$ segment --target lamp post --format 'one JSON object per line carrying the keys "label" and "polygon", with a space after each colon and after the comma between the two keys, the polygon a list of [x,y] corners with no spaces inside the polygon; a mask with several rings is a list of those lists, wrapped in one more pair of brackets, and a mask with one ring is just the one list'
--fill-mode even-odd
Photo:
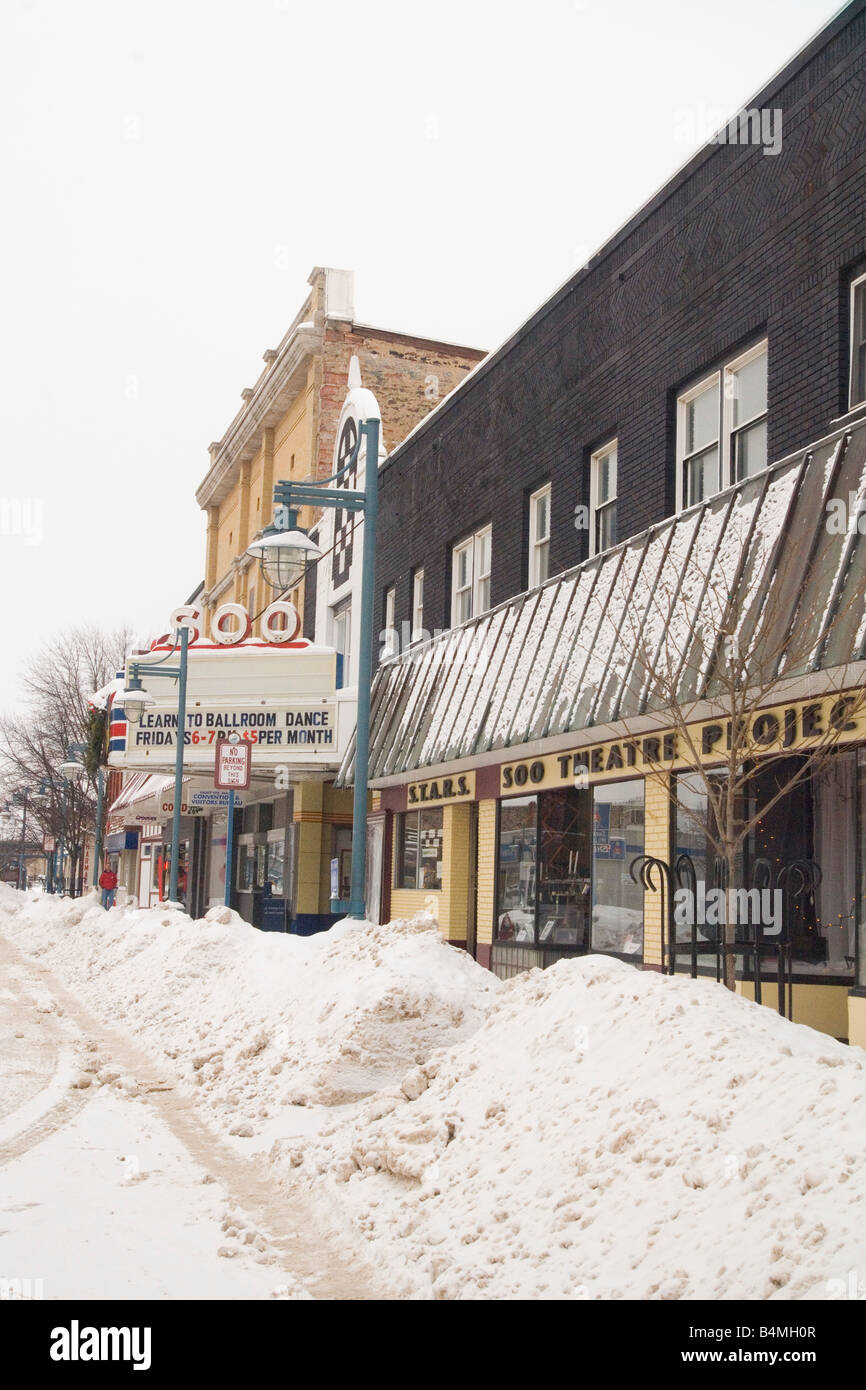
{"label": "lamp post", "polygon": [[103,766],[99,764],[96,771],[97,781],[97,796],[96,829],[94,852],[94,861],[92,877],[92,884],[94,888],[98,887],[98,882],[100,875],[100,867],[103,850],[103,824],[105,783]]}
{"label": "lamp post", "polygon": [[27,886],[26,877],[26,862],[25,858],[27,821],[29,797],[29,789],[25,787],[23,791],[19,790],[12,793],[12,800],[22,807],[22,817],[20,843],[18,858],[17,887],[20,891],[25,891]]}
{"label": "lamp post", "polygon": [[[189,631],[185,626],[176,630],[174,646],[167,656],[154,663],[134,661],[128,662],[127,687],[119,696],[127,721],[131,724],[138,724],[146,707],[154,701],[142,685],[142,676],[172,679],[178,681],[178,705],[176,739],[174,803],[172,820],[169,901],[177,902],[180,837],[180,816],[182,796],[184,739],[185,731]],[[175,651],[179,651],[179,666],[167,666],[163,664]]]}
{"label": "lamp post", "polygon": [[[308,506],[363,512],[365,521],[362,558],[360,643],[357,704],[351,884],[349,900],[332,900],[331,911],[342,911],[351,917],[363,918],[365,911],[367,812],[376,533],[378,502],[378,467],[380,420],[373,416],[359,422],[357,443],[345,464],[332,476],[317,482],[297,483],[279,480],[274,486],[275,522],[246,551],[260,560],[263,577],[273,587],[288,589],[301,578],[306,561],[320,554],[312,541],[297,526],[297,508]],[[356,464],[362,441],[366,438],[365,491],[327,487],[330,482],[337,482]]]}
{"label": "lamp post", "polygon": [[[67,745],[66,760],[60,765],[59,769],[61,776],[68,787],[70,813],[74,810],[74,798],[73,787],[85,774],[86,770],[83,764],[76,755],[85,753],[88,749],[86,744],[75,743]],[[75,886],[73,880],[72,887],[72,893],[75,897]],[[61,854],[61,872],[62,870],[62,852]],[[74,861],[74,845],[73,847],[73,863]]]}

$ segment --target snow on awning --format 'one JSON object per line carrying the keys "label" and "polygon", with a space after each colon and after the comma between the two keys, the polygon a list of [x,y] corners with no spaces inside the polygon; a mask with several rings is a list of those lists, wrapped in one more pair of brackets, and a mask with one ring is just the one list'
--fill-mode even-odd
{"label": "snow on awning", "polygon": [[[488,612],[379,666],[372,689],[370,779],[374,781],[664,710],[654,673],[672,651],[681,653],[676,685],[678,703],[712,698],[718,691],[718,622],[710,649],[701,647],[701,624],[722,596],[735,595],[735,638],[746,652],[779,651],[778,674],[792,677],[866,658],[866,543],[857,526],[829,526],[829,500],[866,497],[866,420],[837,433]],[[350,785],[354,770],[354,738],[336,780],[338,785]],[[796,647],[784,648],[788,633],[797,633]]]}
{"label": "snow on awning", "polygon": [[[161,776],[144,772],[139,772],[133,774],[122,788],[120,794],[110,807],[110,814],[115,814],[121,810],[127,809],[161,793],[174,785],[175,776]],[[190,778],[184,777],[184,783],[188,782]]]}
{"label": "snow on awning", "polygon": [[119,673],[116,677],[98,690],[88,696],[88,703],[92,709],[104,711],[109,708],[113,697],[120,693],[124,687],[124,680],[123,673]]}

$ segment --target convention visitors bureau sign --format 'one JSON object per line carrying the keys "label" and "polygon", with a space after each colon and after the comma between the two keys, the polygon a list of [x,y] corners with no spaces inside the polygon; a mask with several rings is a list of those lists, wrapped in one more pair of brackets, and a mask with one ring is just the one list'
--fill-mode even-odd
{"label": "convention visitors bureau sign", "polygon": [[[694,765],[694,756],[688,748],[683,756],[684,735],[672,730],[660,730],[504,764],[500,772],[500,793],[507,796],[537,789],[572,786],[581,781],[610,780],[668,770],[674,771]],[[792,702],[748,714],[747,752],[752,757],[807,749],[824,744],[834,747],[866,738],[866,692],[846,692],[824,697]],[[723,718],[705,720],[690,727],[693,747],[700,751],[701,762],[709,766],[723,762],[731,737],[731,722]]]}
{"label": "convention visitors bureau sign", "polygon": [[[209,634],[204,637],[201,611],[191,604],[172,612],[171,626],[186,626],[189,632],[186,713],[182,732],[185,769],[214,768],[217,745],[234,733],[252,746],[253,768],[262,770],[282,763],[312,765],[337,762],[336,656],[332,649],[315,645],[298,636],[300,620],[292,604],[277,602],[262,616],[264,639],[251,639],[248,615],[238,604],[226,604],[211,617]],[[177,665],[177,653],[170,655],[171,643],[162,638],[148,652],[135,656],[143,686],[153,700],[143,711],[140,723],[126,723],[126,749],[115,761],[131,769],[174,768],[178,735],[178,691],[175,681],[148,679],[147,666],[168,657],[168,664]],[[284,626],[275,626],[279,609]]]}

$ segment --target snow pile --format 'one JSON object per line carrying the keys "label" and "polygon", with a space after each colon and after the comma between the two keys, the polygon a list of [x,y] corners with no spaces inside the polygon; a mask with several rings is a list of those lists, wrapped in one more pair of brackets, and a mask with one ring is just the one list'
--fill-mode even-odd
{"label": "snow pile", "polygon": [[230,1113],[232,1131],[251,1136],[278,1105],[340,1104],[368,1094],[398,1079],[409,1065],[424,1061],[433,1049],[478,1028],[498,983],[465,955],[447,946],[430,917],[378,926],[348,920],[310,939],[255,930],[229,909],[215,908],[197,922],[174,909],[103,911],[92,895],[70,902],[32,894],[4,927],[30,956],[43,956],[103,1019],[131,1026],[138,1040],[170,1063],[217,1111]]}
{"label": "snow pile", "polygon": [[866,1056],[709,983],[640,972],[612,958],[586,957],[518,977],[505,986],[481,1030],[470,1040],[410,1071],[399,1086],[364,1103],[351,1126],[337,1125],[308,1153],[307,1163],[330,1172],[385,1267],[403,1266],[405,1291],[424,1285],[436,1298],[646,1298],[693,1299],[828,1298],[847,1284],[851,1268],[866,1276]]}
{"label": "snow pile", "polygon": [[0,928],[30,955],[41,956],[103,1019],[123,1025],[198,1095],[223,1132],[271,1146],[271,1172],[288,1194],[303,1189],[338,1211],[333,1230],[349,1245],[361,1234],[398,1296],[447,1298],[819,1299],[845,1294],[851,1271],[866,1280],[866,1055],[703,981],[665,977],[598,955],[563,962],[501,984],[462,952],[446,946],[429,918],[378,927],[349,921],[310,939],[258,932],[222,908],[195,923],[176,910],[101,910],[91,897],[78,902],[0,897]]}

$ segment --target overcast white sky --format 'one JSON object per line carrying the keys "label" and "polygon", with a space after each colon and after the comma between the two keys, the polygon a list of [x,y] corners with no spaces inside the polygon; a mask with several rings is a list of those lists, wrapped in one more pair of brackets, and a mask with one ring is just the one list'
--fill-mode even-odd
{"label": "overcast white sky", "polygon": [[80,621],[158,628],[203,576],[204,526],[193,493],[208,464],[207,444],[221,436],[262,367],[261,352],[278,342],[302,301],[312,265],[327,264],[354,269],[359,320],[486,348],[495,347],[690,155],[712,107],[731,114],[839,8],[823,0],[725,0],[724,4],[678,0],[442,0],[431,6],[397,0],[332,0],[326,5],[285,0],[2,0],[0,86],[2,161],[2,500],[8,503],[0,536],[5,661],[0,676],[0,708],[13,702],[20,661],[55,631]]}

